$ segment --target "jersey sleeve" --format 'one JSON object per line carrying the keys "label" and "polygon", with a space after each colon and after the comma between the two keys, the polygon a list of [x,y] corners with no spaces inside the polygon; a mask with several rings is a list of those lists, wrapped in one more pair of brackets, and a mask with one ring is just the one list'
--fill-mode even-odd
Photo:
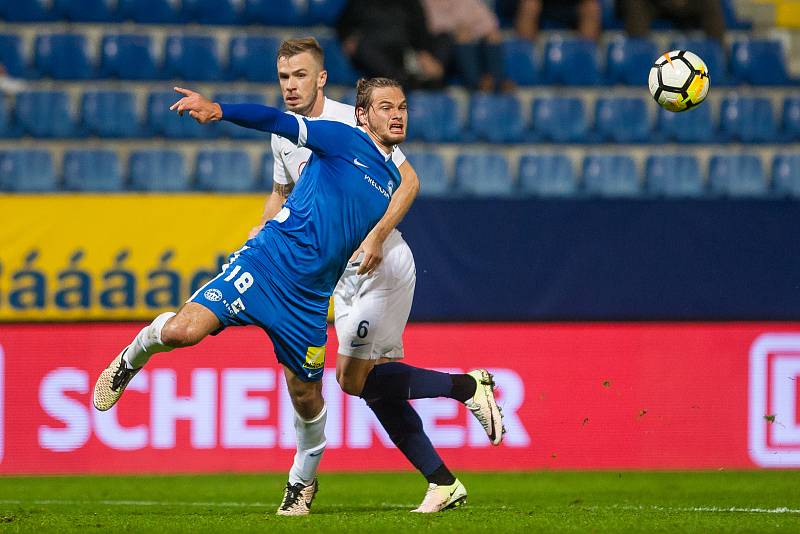
{"label": "jersey sleeve", "polygon": [[405,155],[398,146],[393,149],[392,155],[392,160],[398,169],[407,159]]}
{"label": "jersey sleeve", "polygon": [[280,143],[282,138],[274,134],[271,137],[271,144],[273,159],[273,182],[284,185],[288,184],[290,180],[286,175],[285,166],[281,157]]}
{"label": "jersey sleeve", "polygon": [[323,155],[342,151],[343,142],[348,142],[354,134],[354,128],[336,121],[322,120],[318,120],[310,121],[306,119],[302,119],[298,121],[300,129],[297,146],[301,147],[305,146],[314,152]]}

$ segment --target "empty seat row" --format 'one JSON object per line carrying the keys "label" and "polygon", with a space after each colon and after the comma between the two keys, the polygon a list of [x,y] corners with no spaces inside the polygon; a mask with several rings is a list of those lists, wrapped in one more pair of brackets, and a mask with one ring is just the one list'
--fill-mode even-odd
{"label": "empty seat row", "polygon": [[141,23],[176,23],[195,22],[203,24],[256,24],[297,26],[319,24],[333,24],[347,0],[316,0],[309,2],[285,0],[183,0],[179,2],[172,0],[28,0],[21,1],[0,0],[0,17],[11,22],[37,22],[62,20],[76,22],[118,22],[130,20]]}
{"label": "empty seat row", "polygon": [[64,154],[61,174],[55,167],[51,153],[47,150],[27,149],[0,152],[0,190],[20,192],[42,192],[59,190],[76,191],[102,191],[107,192],[127,190],[146,191],[180,191],[193,190],[240,192],[259,190],[270,190],[272,186],[273,161],[271,152],[265,153],[260,161],[259,169],[253,170],[249,154],[241,150],[202,150],[197,153],[193,175],[189,170],[182,153],[170,150],[142,150],[132,152],[128,160],[127,173],[123,172],[120,159],[115,151],[103,149],[91,150],[67,150]]}

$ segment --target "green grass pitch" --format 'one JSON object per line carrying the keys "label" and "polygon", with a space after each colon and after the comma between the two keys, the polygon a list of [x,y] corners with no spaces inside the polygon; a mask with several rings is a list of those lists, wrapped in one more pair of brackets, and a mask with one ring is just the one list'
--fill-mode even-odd
{"label": "green grass pitch", "polygon": [[385,534],[427,532],[486,533],[535,532],[800,532],[800,471],[707,472],[547,472],[463,473],[459,476],[469,490],[468,504],[462,508],[428,516],[408,513],[421,501],[425,488],[424,479],[413,473],[348,474],[322,473],[312,516],[299,518],[276,517],[274,513],[282,494],[286,474],[174,476],[0,477],[0,532],[285,532],[295,528],[310,532],[380,532]]}

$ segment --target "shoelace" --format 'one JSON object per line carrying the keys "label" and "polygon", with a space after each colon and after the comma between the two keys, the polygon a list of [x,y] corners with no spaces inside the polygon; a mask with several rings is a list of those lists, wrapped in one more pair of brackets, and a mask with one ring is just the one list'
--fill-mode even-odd
{"label": "shoelace", "polygon": [[125,387],[128,383],[138,371],[138,369],[128,369],[125,364],[124,360],[120,357],[120,363],[118,368],[112,378],[111,390],[117,391],[121,388]]}
{"label": "shoelace", "polygon": [[288,510],[296,507],[299,503],[302,491],[302,488],[297,487],[287,484],[283,502],[282,501],[281,508],[283,510]]}

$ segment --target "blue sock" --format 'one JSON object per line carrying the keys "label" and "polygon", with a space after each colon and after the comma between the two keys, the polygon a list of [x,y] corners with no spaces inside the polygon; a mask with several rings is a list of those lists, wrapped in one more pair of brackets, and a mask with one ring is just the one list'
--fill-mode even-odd
{"label": "blue sock", "polygon": [[390,362],[379,365],[375,365],[366,378],[364,386],[360,396],[368,402],[379,399],[409,399],[447,397],[451,397],[453,388],[453,380],[449,374],[427,369],[413,367],[399,362]]}
{"label": "blue sock", "polygon": [[[417,413],[407,400],[389,399],[378,399],[367,403],[374,413],[397,447],[423,476],[430,480],[432,476],[442,476],[440,472],[445,472],[454,482],[454,476],[449,472],[424,431],[422,421]],[[433,481],[440,484],[448,485],[453,482],[444,479],[440,481]]]}

